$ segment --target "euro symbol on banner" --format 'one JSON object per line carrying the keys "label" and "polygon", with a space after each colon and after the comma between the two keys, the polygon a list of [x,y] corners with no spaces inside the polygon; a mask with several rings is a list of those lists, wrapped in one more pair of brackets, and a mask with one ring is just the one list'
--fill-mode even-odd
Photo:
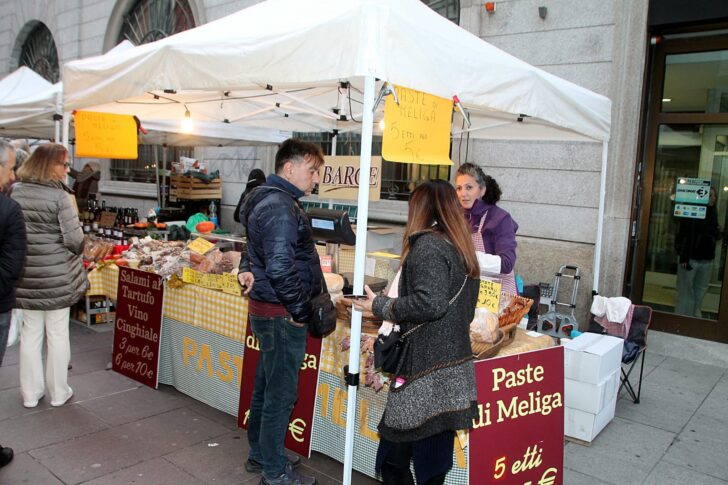
{"label": "euro symbol on banner", "polygon": [[294,440],[295,440],[299,443],[305,441],[302,435],[305,429],[306,424],[305,421],[300,418],[295,418],[289,425],[289,430]]}

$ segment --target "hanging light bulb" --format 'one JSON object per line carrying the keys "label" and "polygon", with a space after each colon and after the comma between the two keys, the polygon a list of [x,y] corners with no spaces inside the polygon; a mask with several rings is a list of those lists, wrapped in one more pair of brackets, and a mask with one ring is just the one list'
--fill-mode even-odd
{"label": "hanging light bulb", "polygon": [[382,118],[379,123],[378,125],[380,130],[383,132],[384,132],[385,128],[385,120],[386,119]]}
{"label": "hanging light bulb", "polygon": [[184,115],[184,117],[181,122],[181,130],[185,133],[191,133],[193,129],[193,124],[190,111],[187,108]]}

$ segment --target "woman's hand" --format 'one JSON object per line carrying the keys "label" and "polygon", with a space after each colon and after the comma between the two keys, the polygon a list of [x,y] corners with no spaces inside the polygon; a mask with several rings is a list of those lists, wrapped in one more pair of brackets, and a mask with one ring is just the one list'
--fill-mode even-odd
{"label": "woman's hand", "polygon": [[367,311],[371,312],[374,299],[376,295],[369,287],[368,285],[364,285],[364,289],[367,296],[367,300],[352,300],[353,306],[357,309],[361,311]]}

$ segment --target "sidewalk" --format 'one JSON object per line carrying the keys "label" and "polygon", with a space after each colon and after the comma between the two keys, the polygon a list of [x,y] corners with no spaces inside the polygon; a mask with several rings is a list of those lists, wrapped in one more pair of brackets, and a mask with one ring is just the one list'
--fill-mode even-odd
{"label": "sidewalk", "polygon": [[[247,473],[242,465],[248,449],[244,431],[237,428],[235,418],[217,411],[164,385],[156,392],[105,368],[110,358],[112,332],[98,333],[75,324],[71,326],[72,364],[69,381],[75,392],[71,404],[53,409],[46,398],[34,409],[23,408],[18,387],[18,346],[8,349],[0,375],[0,443],[15,449],[15,460],[0,471],[0,484],[216,484],[258,484],[259,476]],[[565,445],[564,484],[728,484],[728,346],[650,332],[641,404],[634,405],[628,398],[617,401],[617,416],[588,448],[571,442]],[[316,474],[320,484],[341,484],[343,465],[317,452],[302,464],[304,473]],[[352,483],[365,485],[378,482],[354,471]],[[690,360],[677,354],[676,349],[688,349]]]}

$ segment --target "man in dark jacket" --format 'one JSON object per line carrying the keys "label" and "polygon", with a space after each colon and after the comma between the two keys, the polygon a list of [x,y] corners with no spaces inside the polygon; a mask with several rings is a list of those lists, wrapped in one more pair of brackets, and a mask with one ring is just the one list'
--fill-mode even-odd
{"label": "man in dark jacket", "polygon": [[[26,251],[26,238],[24,218],[19,204],[5,195],[4,190],[14,181],[15,149],[7,142],[0,139],[0,366],[2,363],[7,343],[12,309],[15,304],[15,287],[23,269]],[[0,446],[0,467],[7,465],[13,458],[13,449]]]}
{"label": "man in dark jacket", "polygon": [[305,355],[308,323],[312,314],[311,298],[321,292],[323,277],[309,222],[298,199],[310,194],[319,181],[319,168],[323,161],[323,153],[318,145],[290,138],[282,144],[276,155],[275,173],[268,176],[266,182],[245,197],[240,213],[240,221],[247,229],[247,257],[241,260],[239,280],[249,294],[248,310],[252,331],[260,343],[260,358],[257,365],[248,421],[249,456],[245,466],[249,472],[262,472],[262,485],[309,485],[317,483],[315,478],[302,475],[293,469],[301,459],[285,456],[284,441],[290,415],[297,398],[298,374]]}

